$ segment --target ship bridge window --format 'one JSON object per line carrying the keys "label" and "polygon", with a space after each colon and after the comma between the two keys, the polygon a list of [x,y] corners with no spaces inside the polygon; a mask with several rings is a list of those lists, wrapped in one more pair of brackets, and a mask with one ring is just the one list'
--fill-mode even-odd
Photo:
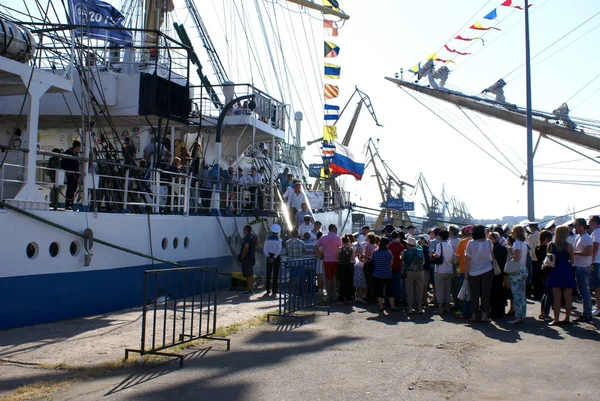
{"label": "ship bridge window", "polygon": [[49,253],[51,257],[55,257],[59,255],[60,251],[60,245],[59,243],[55,241],[56,242],[52,242],[49,247]]}
{"label": "ship bridge window", "polygon": [[163,238],[162,241],[161,245],[163,250],[166,250],[168,248],[168,244],[169,242],[167,238]]}
{"label": "ship bridge window", "polygon": [[173,248],[176,249],[178,248],[179,242],[179,240],[176,236],[173,240]]}
{"label": "ship bridge window", "polygon": [[26,250],[26,254],[29,259],[33,259],[36,258],[39,252],[39,248],[38,244],[34,242],[31,242],[27,245]]}

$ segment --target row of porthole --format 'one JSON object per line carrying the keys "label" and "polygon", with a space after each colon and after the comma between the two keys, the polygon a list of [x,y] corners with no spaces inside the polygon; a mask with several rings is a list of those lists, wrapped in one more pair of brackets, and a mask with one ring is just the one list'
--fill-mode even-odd
{"label": "row of porthole", "polygon": [[[39,254],[39,245],[34,242],[30,242],[26,248],[26,254],[29,259],[35,259]],[[48,252],[51,257],[56,257],[60,254],[61,248],[59,242],[53,241],[49,246]],[[79,242],[73,240],[70,245],[69,250],[71,256],[78,256],[81,248]]]}
{"label": "row of porthole", "polygon": [[[164,237],[161,242],[161,246],[163,250],[167,249],[169,245],[169,240],[165,237]],[[177,249],[179,246],[179,239],[180,238],[177,237],[173,238],[172,245],[173,249]],[[190,241],[189,237],[185,237],[183,241],[183,248],[188,249]]]}
{"label": "row of porthole", "polygon": [[[26,254],[29,259],[35,259],[39,254],[39,245],[34,242],[30,242],[26,248]],[[51,257],[57,257],[60,253],[61,248],[60,243],[55,241],[49,245],[49,253]],[[76,241],[72,241],[69,248],[70,254],[73,256],[78,256],[80,252],[80,244]],[[167,249],[169,245],[169,241],[166,237],[162,239],[161,246],[163,250]],[[176,249],[179,247],[179,237],[174,237],[172,244],[173,248]],[[183,241],[183,245],[185,249],[188,249],[190,240],[189,237],[185,237]]]}

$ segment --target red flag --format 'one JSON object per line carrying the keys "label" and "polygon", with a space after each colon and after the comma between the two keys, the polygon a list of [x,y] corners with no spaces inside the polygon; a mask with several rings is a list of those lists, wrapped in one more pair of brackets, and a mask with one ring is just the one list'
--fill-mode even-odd
{"label": "red flag", "polygon": [[491,29],[500,31],[501,29],[493,27],[484,28],[479,22],[476,22],[468,28],[472,29],[477,30],[487,31]]}
{"label": "red flag", "polygon": [[332,99],[338,97],[339,93],[339,88],[340,87],[329,84],[325,84],[324,89],[324,93],[325,99]]}
{"label": "red flag", "polygon": [[471,55],[471,53],[465,52],[460,52],[454,49],[451,49],[448,45],[444,45],[445,49],[450,52],[459,54],[460,55]]}
{"label": "red flag", "polygon": [[327,20],[323,20],[324,35],[327,36],[331,36],[335,37],[338,36],[338,32],[337,23],[334,21]]}
{"label": "red flag", "polygon": [[[523,7],[518,5],[513,5],[512,0],[506,0],[500,5],[503,6],[515,8],[521,10],[523,10]],[[527,7],[530,7],[534,4],[531,4]]]}
{"label": "red flag", "polygon": [[445,63],[445,64],[448,63],[457,64],[454,61],[450,60],[445,60],[440,58],[436,58],[433,60],[437,61]]}
{"label": "red flag", "polygon": [[482,42],[483,45],[484,43],[484,42],[483,38],[479,37],[469,38],[465,38],[460,35],[459,35],[455,37],[455,39],[465,41],[481,40]]}

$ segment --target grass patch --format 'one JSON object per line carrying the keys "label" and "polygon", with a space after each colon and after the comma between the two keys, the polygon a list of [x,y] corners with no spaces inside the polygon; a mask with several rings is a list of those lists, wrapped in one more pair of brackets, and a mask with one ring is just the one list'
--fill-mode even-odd
{"label": "grass patch", "polygon": [[[65,363],[55,364],[36,364],[36,367],[48,370],[66,371],[66,378],[54,381],[41,381],[21,386],[11,393],[0,397],[0,401],[24,401],[34,399],[51,399],[51,395],[86,379],[107,375],[114,372],[140,365],[139,358],[131,358],[127,360],[121,359],[88,367],[71,365]],[[218,328],[213,336],[223,338],[266,324],[268,314],[276,313],[276,311],[271,311],[242,322],[238,322]],[[155,366],[164,363],[169,357],[154,355],[143,355],[143,366]],[[172,347],[173,352],[186,350],[195,346],[213,341],[203,338]]]}
{"label": "grass patch", "polygon": [[[270,311],[254,317],[245,321],[235,323],[217,328],[216,333],[211,337],[226,338],[232,335],[260,326],[267,322],[267,317],[270,313],[275,315],[276,311]],[[212,342],[210,339],[201,338],[173,347],[173,350],[185,350],[191,348],[200,344],[204,344]]]}
{"label": "grass patch", "polygon": [[24,401],[34,399],[50,399],[50,395],[60,390],[63,390],[81,380],[76,378],[69,378],[58,381],[42,381],[29,384],[23,386],[11,393],[0,397],[0,401]]}

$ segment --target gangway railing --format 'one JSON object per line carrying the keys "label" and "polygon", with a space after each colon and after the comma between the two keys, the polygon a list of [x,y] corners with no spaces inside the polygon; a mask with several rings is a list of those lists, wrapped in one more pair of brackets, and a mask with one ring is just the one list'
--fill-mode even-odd
{"label": "gangway railing", "polygon": [[303,325],[305,316],[297,313],[304,310],[317,310],[326,311],[329,316],[330,311],[328,306],[316,306],[316,299],[318,291],[316,274],[317,258],[303,258],[301,259],[291,259],[282,261],[280,265],[278,281],[278,294],[279,298],[278,313],[266,315],[269,322],[271,317],[285,317],[298,318]]}
{"label": "gangway railing", "polygon": [[217,303],[219,270],[216,265],[206,267],[197,267],[147,270],[144,273],[144,286],[140,345],[139,349],[125,349],[125,360],[131,352],[143,355],[151,354],[179,358],[181,368],[185,355],[169,352],[164,352],[164,350],[196,340],[202,339],[226,341],[228,351],[230,347],[230,339],[214,337],[217,329]]}

